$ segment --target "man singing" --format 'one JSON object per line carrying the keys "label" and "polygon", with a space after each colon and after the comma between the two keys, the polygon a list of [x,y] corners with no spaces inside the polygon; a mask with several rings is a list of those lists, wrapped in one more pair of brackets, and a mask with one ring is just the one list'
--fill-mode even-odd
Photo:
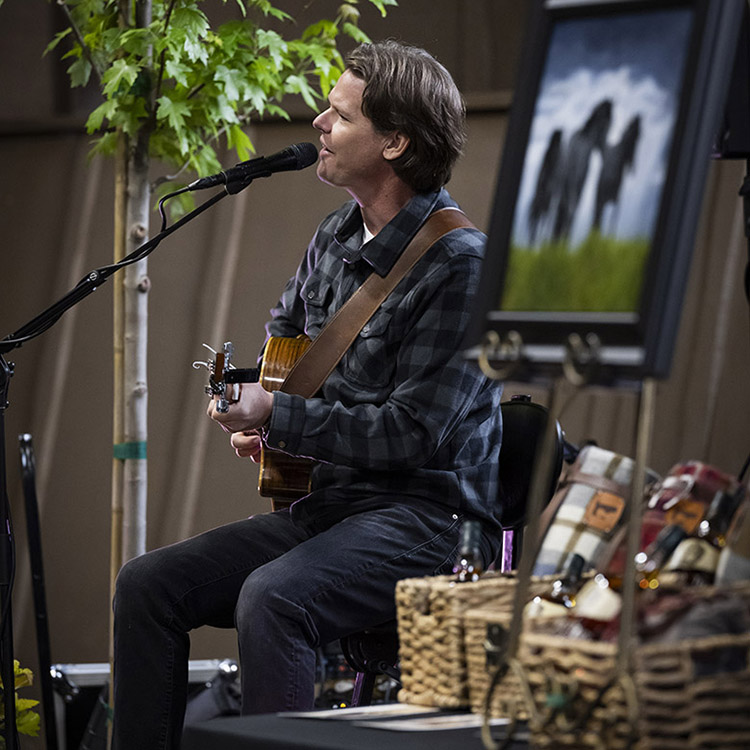
{"label": "man singing", "polygon": [[[243,713],[312,709],[317,648],[342,636],[395,618],[395,583],[402,578],[447,573],[453,564],[461,522],[468,517],[482,521],[484,565],[494,558],[498,544],[496,468],[501,436],[500,385],[489,381],[459,352],[480,274],[485,235],[473,228],[458,228],[439,238],[379,307],[314,398],[266,390],[258,383],[242,384],[237,401],[221,414],[211,400],[207,414],[229,432],[237,454],[257,459],[261,447],[315,459],[309,493],[287,508],[241,520],[132,560],[120,571],[115,598],[114,746],[119,750],[179,747],[186,702],[190,630],[206,624],[238,629]],[[424,50],[393,42],[360,45],[348,58],[346,70],[330,93],[328,108],[312,121],[321,143],[317,172],[322,181],[347,191],[352,198],[320,223],[294,277],[288,283],[266,326],[268,336],[317,336],[329,319],[371,274],[386,275],[418,229],[435,210],[456,205],[444,188],[463,146],[465,113],[462,99],[448,72]]]}

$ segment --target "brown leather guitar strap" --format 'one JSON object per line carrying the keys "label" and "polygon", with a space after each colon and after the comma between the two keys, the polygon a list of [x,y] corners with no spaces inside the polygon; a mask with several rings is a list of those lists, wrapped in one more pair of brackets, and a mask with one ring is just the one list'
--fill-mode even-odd
{"label": "brown leather guitar strap", "polygon": [[292,368],[280,388],[283,392],[310,397],[318,391],[367,322],[399,282],[435,242],[452,230],[463,227],[474,228],[473,223],[457,208],[443,208],[432,213],[411,240],[387,275],[382,277],[374,271],[335,314]]}

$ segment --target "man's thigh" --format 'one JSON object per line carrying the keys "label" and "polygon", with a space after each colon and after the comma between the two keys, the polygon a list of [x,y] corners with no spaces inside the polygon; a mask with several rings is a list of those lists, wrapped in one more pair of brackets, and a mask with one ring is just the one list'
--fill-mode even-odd
{"label": "man's thigh", "polygon": [[399,579],[447,572],[454,561],[458,540],[460,516],[442,509],[426,512],[403,506],[395,506],[350,516],[292,548],[279,557],[264,564],[247,579],[248,593],[252,590],[255,599],[258,591],[275,599],[284,599],[305,609],[315,624],[321,644],[362,628],[392,619],[395,615],[395,585]]}
{"label": "man's thigh", "polygon": [[310,532],[294,525],[286,511],[258,515],[218,527],[186,540],[155,550],[131,561],[124,572],[130,586],[134,581],[141,590],[146,590],[151,599],[160,601],[170,609],[187,630],[207,624],[222,627],[232,627],[237,599],[245,579],[256,569],[283,555],[310,536]]}

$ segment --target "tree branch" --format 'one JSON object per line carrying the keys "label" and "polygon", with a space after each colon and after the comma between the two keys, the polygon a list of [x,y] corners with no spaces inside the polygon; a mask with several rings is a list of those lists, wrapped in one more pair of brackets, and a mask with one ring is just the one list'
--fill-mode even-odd
{"label": "tree branch", "polygon": [[[166,60],[166,48],[161,51],[158,73],[154,92],[153,113],[152,115],[155,119],[156,103],[160,96]],[[176,0],[170,0],[164,20],[164,30],[165,36],[169,25]]]}
{"label": "tree branch", "polygon": [[85,42],[83,37],[77,25],[74,20],[65,0],[57,0],[57,4],[63,11],[76,39],[80,46],[85,57],[88,61],[92,68],[100,85],[102,82],[102,72],[94,59],[92,51]]}

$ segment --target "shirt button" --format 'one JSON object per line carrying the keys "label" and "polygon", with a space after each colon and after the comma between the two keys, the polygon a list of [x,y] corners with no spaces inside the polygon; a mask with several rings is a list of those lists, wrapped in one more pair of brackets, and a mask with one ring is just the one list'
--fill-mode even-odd
{"label": "shirt button", "polygon": [[308,299],[312,299],[314,298],[316,294],[315,291],[311,291],[313,290],[309,291],[307,295]]}
{"label": "shirt button", "polygon": [[286,441],[282,440],[281,439],[278,443],[278,447],[282,449],[284,449],[285,448],[287,444]]}

